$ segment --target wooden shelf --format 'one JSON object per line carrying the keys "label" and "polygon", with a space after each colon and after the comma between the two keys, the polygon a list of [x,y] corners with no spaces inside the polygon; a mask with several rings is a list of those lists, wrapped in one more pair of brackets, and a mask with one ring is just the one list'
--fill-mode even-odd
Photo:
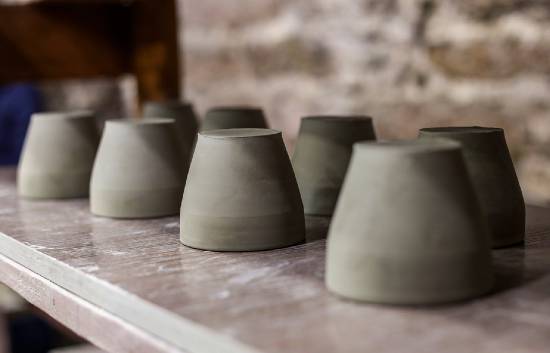
{"label": "wooden shelf", "polygon": [[307,218],[308,243],[280,250],[245,253],[218,253],[189,249],[178,242],[178,217],[144,220],[114,220],[92,216],[88,209],[88,200],[34,201],[17,199],[14,169],[0,169],[0,279],[30,301],[101,348],[113,352],[316,352],[475,352],[547,352],[550,342],[550,210],[537,207],[528,208],[528,235],[526,245],[493,251],[498,283],[493,293],[477,300],[432,307],[398,307],[363,304],[342,300],[327,292],[323,283],[325,242],[323,238],[329,222],[323,218]]}
{"label": "wooden shelf", "polygon": [[127,74],[135,75],[139,101],[179,98],[181,77],[176,0],[135,0],[131,1],[113,0],[61,0],[4,2],[0,1],[0,85],[13,82],[70,79],[82,79],[104,77],[117,78]]}

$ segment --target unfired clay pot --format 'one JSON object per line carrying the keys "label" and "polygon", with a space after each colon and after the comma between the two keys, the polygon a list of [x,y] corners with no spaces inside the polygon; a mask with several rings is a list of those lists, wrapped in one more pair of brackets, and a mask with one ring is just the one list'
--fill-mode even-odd
{"label": "unfired clay pot", "polygon": [[194,111],[192,104],[170,99],[169,101],[149,101],[144,104],[143,112],[143,116],[150,118],[167,118],[174,119],[181,139],[182,152],[185,159],[190,159],[198,130],[198,120]]}
{"label": "unfired clay pot", "polygon": [[219,107],[210,109],[206,114],[200,128],[201,131],[204,131],[218,129],[241,128],[267,128],[266,120],[262,109],[253,107],[246,107],[231,106],[227,107]]}
{"label": "unfired clay pot", "polygon": [[303,208],[294,174],[279,131],[267,129],[226,129],[200,132],[190,168],[181,207],[180,220],[180,239],[183,244],[194,248],[218,251],[248,251],[278,248],[303,242],[305,238],[305,226]]}
{"label": "unfired clay pot", "polygon": [[449,138],[461,143],[466,162],[479,198],[486,214],[492,237],[493,247],[503,247],[523,242],[525,231],[525,206],[523,196],[506,142],[503,130],[499,128],[475,127],[444,127],[440,128],[428,128],[420,130],[420,138],[424,139],[433,138]]}
{"label": "unfired clay pot", "polygon": [[97,215],[118,218],[142,218],[163,216],[177,214],[185,183],[186,165],[182,160],[174,119],[158,119],[128,119],[107,121],[94,166],[91,182],[91,212]]}
{"label": "unfired clay pot", "polygon": [[356,144],[329,232],[327,247],[326,284],[331,291],[341,296],[362,301],[392,304],[432,304],[472,298],[488,291],[493,284],[489,232],[458,144],[451,141],[418,141],[375,143],[361,142]]}
{"label": "unfired clay pot", "polygon": [[94,159],[99,141],[99,134],[97,130],[93,113],[86,111],[75,111],[73,112],[50,112],[33,114],[27,134],[18,168],[17,185],[19,195],[28,198],[71,198],[88,196],[90,177]]}
{"label": "unfired clay pot", "polygon": [[334,116],[315,116],[302,118],[299,134],[293,155],[292,162],[297,179],[304,205],[305,214],[328,216],[332,215],[351,156],[353,143],[360,141],[376,139],[371,117],[353,116],[340,117]]}

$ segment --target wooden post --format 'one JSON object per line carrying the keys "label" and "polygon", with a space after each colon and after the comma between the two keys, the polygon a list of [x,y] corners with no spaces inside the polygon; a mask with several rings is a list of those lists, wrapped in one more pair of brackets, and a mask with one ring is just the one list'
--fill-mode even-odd
{"label": "wooden post", "polygon": [[133,71],[136,76],[138,92],[138,97],[140,104],[147,100],[178,99],[180,95],[180,74],[179,63],[177,12],[175,0],[158,0],[154,1],[144,0],[137,0],[132,4],[133,32],[133,54],[132,59]]}
{"label": "wooden post", "polygon": [[127,2],[119,0],[87,1],[77,1],[58,0],[56,1],[42,1],[25,5],[0,5],[0,85],[14,81],[64,79],[70,78],[115,77],[127,73],[135,74],[140,105],[144,100],[175,99],[180,97],[180,80],[176,0],[136,0]]}

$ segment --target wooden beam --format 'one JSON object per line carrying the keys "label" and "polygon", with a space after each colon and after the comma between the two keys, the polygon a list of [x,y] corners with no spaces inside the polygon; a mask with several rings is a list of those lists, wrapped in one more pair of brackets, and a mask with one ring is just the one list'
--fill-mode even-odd
{"label": "wooden beam", "polygon": [[177,35],[178,29],[176,4],[174,0],[136,0],[132,5],[133,23],[133,41],[134,45],[132,59],[133,71],[136,75],[139,99],[142,102],[146,100],[178,99],[180,95],[180,83],[179,54]]}
{"label": "wooden beam", "polygon": [[101,76],[115,76],[125,73],[131,72],[131,16],[128,6],[120,3],[94,2],[73,3],[46,2],[23,6],[0,6],[0,83],[8,83],[14,81],[96,77]]}

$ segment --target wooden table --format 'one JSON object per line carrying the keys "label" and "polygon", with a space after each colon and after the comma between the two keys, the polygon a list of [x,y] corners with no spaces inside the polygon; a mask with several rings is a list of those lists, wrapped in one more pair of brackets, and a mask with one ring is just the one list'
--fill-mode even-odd
{"label": "wooden table", "polygon": [[247,253],[218,253],[194,250],[178,244],[178,217],[133,221],[102,218],[90,215],[87,200],[49,201],[18,200],[15,190],[15,172],[11,169],[0,170],[0,279],[34,304],[99,347],[112,352],[312,352],[320,353],[357,352],[548,352],[550,348],[550,209],[529,206],[527,243],[523,246],[493,251],[498,282],[493,294],[476,300],[435,307],[397,307],[360,304],[339,299],[326,291],[323,283],[325,242],[322,238],[329,222],[321,218],[308,218],[308,243],[281,250]]}

